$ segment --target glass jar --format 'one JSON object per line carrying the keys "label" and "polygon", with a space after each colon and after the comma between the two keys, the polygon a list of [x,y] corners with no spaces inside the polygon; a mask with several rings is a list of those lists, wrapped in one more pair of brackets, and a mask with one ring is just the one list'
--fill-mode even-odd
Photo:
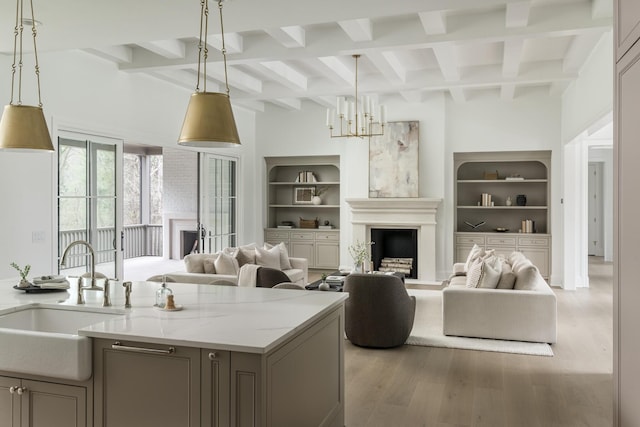
{"label": "glass jar", "polygon": [[167,287],[165,282],[163,279],[163,281],[160,288],[156,291],[156,300],[155,306],[159,308],[164,308],[166,304],[168,295],[173,295],[173,294],[171,289]]}

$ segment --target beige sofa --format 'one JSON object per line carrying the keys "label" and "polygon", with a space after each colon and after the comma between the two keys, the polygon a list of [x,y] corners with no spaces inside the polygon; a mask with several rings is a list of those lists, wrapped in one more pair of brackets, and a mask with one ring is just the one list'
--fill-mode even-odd
{"label": "beige sofa", "polygon": [[556,343],[557,339],[557,306],[555,294],[530,261],[517,251],[507,259],[505,269],[516,277],[512,289],[467,287],[467,272],[462,264],[455,264],[454,274],[450,279],[448,286],[443,289],[443,334],[448,335],[534,342]]}
{"label": "beige sofa", "polygon": [[[223,280],[232,282],[237,284],[238,278],[238,274],[205,273],[205,262],[213,259],[217,254],[189,254],[184,257],[186,272],[178,271],[166,274],[178,283],[212,284],[217,280]],[[305,286],[308,282],[308,260],[303,258],[296,258],[290,257],[288,258],[292,268],[288,269],[282,270],[290,279],[291,282]],[[208,263],[210,269],[211,263]]]}

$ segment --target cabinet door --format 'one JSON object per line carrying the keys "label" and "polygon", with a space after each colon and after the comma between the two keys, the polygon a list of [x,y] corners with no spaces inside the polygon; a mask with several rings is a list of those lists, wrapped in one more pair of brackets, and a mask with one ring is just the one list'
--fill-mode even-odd
{"label": "cabinet door", "polygon": [[315,262],[315,268],[324,268],[337,269],[339,265],[339,245],[334,243],[316,242],[315,255],[316,255]]}
{"label": "cabinet door", "polygon": [[617,58],[620,59],[625,52],[636,42],[640,36],[640,3],[636,0],[617,0],[615,1],[617,19],[614,27],[616,34],[616,50]]}
{"label": "cabinet door", "polygon": [[22,387],[24,391],[21,402],[22,426],[27,427],[87,427],[87,393],[85,387],[26,380],[22,380]]}
{"label": "cabinet door", "polygon": [[295,241],[293,239],[290,243],[291,252],[290,250],[290,257],[301,258],[306,258],[309,264],[308,267],[310,268],[315,267],[315,246],[314,242],[304,241]]}
{"label": "cabinet door", "polygon": [[202,421],[201,425],[204,427],[221,427],[229,425],[229,398],[230,354],[226,351],[203,349],[201,354],[202,366],[202,382],[201,411]]}
{"label": "cabinet door", "polygon": [[146,427],[169,426],[195,427],[200,425],[200,349],[131,342],[116,343],[110,340],[94,340],[94,378],[95,414],[94,419],[96,427]]}
{"label": "cabinet door", "polygon": [[7,377],[0,377],[0,427],[20,427],[20,397],[15,394],[10,392],[10,388],[13,387],[20,386],[21,381],[18,379]]}

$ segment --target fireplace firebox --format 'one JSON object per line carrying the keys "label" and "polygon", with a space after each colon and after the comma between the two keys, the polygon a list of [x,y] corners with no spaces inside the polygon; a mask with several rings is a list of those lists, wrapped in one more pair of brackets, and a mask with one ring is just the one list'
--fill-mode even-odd
{"label": "fireplace firebox", "polygon": [[[407,278],[418,279],[418,233],[416,229],[371,228],[371,241],[374,242],[371,249],[372,257],[373,269],[377,271],[383,271],[388,268],[392,270],[403,271]],[[410,268],[410,272],[405,272]]]}

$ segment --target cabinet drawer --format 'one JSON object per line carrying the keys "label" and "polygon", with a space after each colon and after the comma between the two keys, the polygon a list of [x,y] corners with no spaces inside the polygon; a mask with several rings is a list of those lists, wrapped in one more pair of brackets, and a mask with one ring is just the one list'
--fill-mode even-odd
{"label": "cabinet drawer", "polygon": [[493,246],[514,246],[515,248],[516,242],[516,238],[514,237],[499,237],[487,236],[486,240],[486,244],[489,249]]}
{"label": "cabinet drawer", "polygon": [[528,246],[549,247],[549,237],[536,237],[530,236],[524,237],[518,237],[518,246]]}
{"label": "cabinet drawer", "polygon": [[289,232],[287,231],[266,231],[265,236],[265,240],[280,240],[280,241],[289,239]]}
{"label": "cabinet drawer", "polygon": [[339,234],[337,233],[325,232],[317,232],[315,238],[316,236],[316,240],[321,241],[331,241],[335,242],[339,241]]}
{"label": "cabinet drawer", "polygon": [[303,232],[295,231],[290,233],[290,239],[293,240],[314,240],[314,232]]}
{"label": "cabinet drawer", "polygon": [[477,244],[481,246],[485,245],[485,240],[484,236],[457,236],[456,239],[457,244],[472,244],[470,245]]}

